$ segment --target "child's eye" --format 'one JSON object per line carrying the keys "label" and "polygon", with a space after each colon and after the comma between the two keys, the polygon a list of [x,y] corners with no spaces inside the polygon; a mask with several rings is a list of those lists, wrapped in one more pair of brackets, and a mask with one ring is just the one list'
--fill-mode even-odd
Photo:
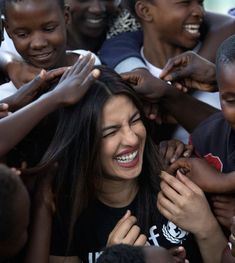
{"label": "child's eye", "polygon": [[18,32],[16,33],[15,33],[18,38],[25,38],[29,35],[28,34],[27,32]]}
{"label": "child's eye", "polygon": [[55,30],[56,26],[52,25],[54,26],[50,25],[52,26],[48,26],[44,28],[44,31],[49,32],[51,32]]}

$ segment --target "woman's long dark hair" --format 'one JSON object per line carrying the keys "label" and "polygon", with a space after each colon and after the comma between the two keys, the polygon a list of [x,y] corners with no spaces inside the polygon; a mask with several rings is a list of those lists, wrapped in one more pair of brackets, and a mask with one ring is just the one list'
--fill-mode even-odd
{"label": "woman's long dark hair", "polygon": [[100,157],[100,150],[102,137],[101,122],[101,116],[104,105],[110,97],[118,95],[124,95],[130,98],[139,111],[142,119],[147,131],[146,142],[144,153],[143,168],[139,178],[140,187],[138,202],[137,217],[141,228],[146,232],[146,228],[156,208],[156,199],[159,188],[159,176],[161,165],[156,148],[149,136],[147,124],[141,103],[135,91],[112,70],[100,65],[101,75],[92,85],[86,94],[79,103],[74,106],[61,110],[60,114],[59,121],[55,135],[41,163],[42,167],[47,166],[58,160],[59,166],[58,173],[56,177],[56,186],[57,196],[64,195],[69,195],[71,204],[71,218],[70,222],[72,227],[83,210],[96,198],[102,176],[102,171]]}

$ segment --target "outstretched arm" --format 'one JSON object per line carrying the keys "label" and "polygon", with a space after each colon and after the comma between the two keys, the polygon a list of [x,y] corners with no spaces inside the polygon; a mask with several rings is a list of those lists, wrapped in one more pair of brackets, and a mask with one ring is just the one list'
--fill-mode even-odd
{"label": "outstretched arm", "polygon": [[79,101],[88,89],[90,85],[99,75],[99,71],[96,70],[92,71],[94,60],[91,55],[89,55],[79,59],[75,65],[64,73],[59,83],[55,89],[45,94],[35,101],[14,113],[0,120],[0,156],[5,154],[23,138],[24,138],[33,127],[47,115],[53,111],[61,107],[74,104]]}
{"label": "outstretched arm", "polygon": [[228,37],[234,34],[235,34],[235,18],[231,16],[206,11],[205,20],[206,34],[202,41],[202,45],[198,53],[200,55],[205,58],[214,63],[215,62],[216,52],[221,43]]}
{"label": "outstretched arm", "polygon": [[[191,133],[201,122],[219,110],[211,106],[198,100],[191,96],[180,91],[172,86],[161,80],[151,75],[147,70],[141,69],[136,70],[128,73],[122,74],[122,77],[129,82],[140,95],[147,100],[152,103],[159,102],[161,107],[162,107],[177,120],[179,124],[183,126],[187,131]],[[197,109],[197,114],[195,114],[195,109]]]}
{"label": "outstretched arm", "polygon": [[19,88],[26,83],[27,83],[33,79],[38,75],[41,70],[41,69],[32,66],[23,61],[22,59],[14,54],[11,53],[3,50],[0,50],[0,68],[3,73],[7,76],[8,76],[15,86],[15,87]]}

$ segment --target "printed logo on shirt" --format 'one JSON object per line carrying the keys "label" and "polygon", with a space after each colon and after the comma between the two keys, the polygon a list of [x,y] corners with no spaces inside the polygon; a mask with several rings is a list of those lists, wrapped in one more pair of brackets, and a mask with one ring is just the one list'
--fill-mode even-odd
{"label": "printed logo on shirt", "polygon": [[149,238],[148,236],[149,244],[151,245],[160,246],[158,239],[161,238],[159,237],[163,234],[166,239],[170,242],[174,244],[180,244],[184,241],[185,237],[189,234],[188,232],[183,230],[177,226],[173,223],[169,221],[168,222],[168,223],[162,227],[162,234],[158,231],[156,224],[149,229]]}
{"label": "printed logo on shirt", "polygon": [[177,244],[182,244],[182,243],[185,238],[189,233],[188,232],[183,230],[173,223],[169,221],[168,221],[167,225],[163,225],[162,232],[166,239],[172,243]]}

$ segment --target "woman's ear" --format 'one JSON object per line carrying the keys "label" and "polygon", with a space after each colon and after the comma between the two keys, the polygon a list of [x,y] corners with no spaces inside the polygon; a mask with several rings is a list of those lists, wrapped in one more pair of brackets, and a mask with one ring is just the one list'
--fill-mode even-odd
{"label": "woman's ear", "polygon": [[152,16],[150,3],[144,0],[142,1],[143,0],[138,0],[135,5],[135,11],[140,20],[140,22],[143,21],[147,22],[151,22],[152,20]]}

